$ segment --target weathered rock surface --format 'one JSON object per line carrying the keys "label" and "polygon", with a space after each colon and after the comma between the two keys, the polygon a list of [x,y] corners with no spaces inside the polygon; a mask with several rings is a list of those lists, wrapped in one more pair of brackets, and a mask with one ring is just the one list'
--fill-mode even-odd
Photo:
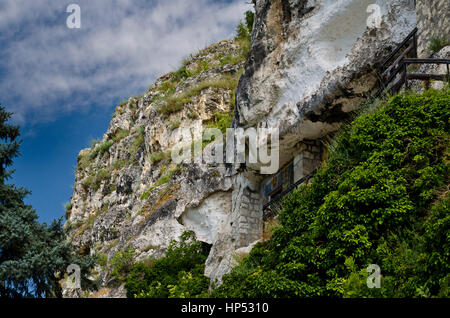
{"label": "weathered rock surface", "polygon": [[[178,240],[182,233],[189,230],[195,231],[198,239],[213,245],[218,236],[229,232],[229,215],[231,211],[231,175],[224,165],[212,165],[201,162],[173,163],[170,152],[181,144],[190,144],[195,140],[186,135],[186,131],[201,131],[207,125],[214,127],[217,123],[217,114],[223,114],[231,120],[235,88],[243,66],[242,47],[230,39],[214,45],[189,58],[178,72],[161,76],[143,96],[131,98],[118,107],[103,139],[91,148],[80,151],[73,195],[71,199],[66,226],[69,230],[73,245],[86,253],[98,253],[110,260],[117,252],[132,248],[136,251],[136,260],[162,257],[172,240]],[[93,297],[124,297],[126,292],[123,286],[118,287],[111,275],[111,268],[107,266],[97,268],[102,285],[102,292]],[[86,296],[83,292],[74,293],[67,289],[66,296]]]}
{"label": "weathered rock surface", "polygon": [[417,12],[417,26],[419,30],[418,45],[418,56],[422,58],[426,58],[433,53],[429,48],[433,38],[450,44],[450,2],[447,0],[416,0]]}
{"label": "weathered rock surface", "polygon": [[[414,5],[411,1],[333,0],[255,0],[256,15],[252,35],[252,48],[237,90],[234,127],[255,127],[278,128],[280,133],[279,162],[280,168],[292,160],[297,150],[302,148],[301,143],[306,140],[316,140],[338,130],[349,114],[371,95],[377,86],[376,69],[397,44],[401,43],[416,25],[416,14]],[[220,242],[222,249],[228,248],[227,252],[216,251],[214,255],[221,255],[218,259],[208,259],[210,263],[216,262],[211,277],[220,281],[221,276],[230,271],[235,251],[251,245],[261,238],[263,218],[259,193],[264,176],[260,175],[256,165],[246,165],[233,180],[232,209],[231,218],[233,222],[231,236],[223,237],[233,242]]]}
{"label": "weathered rock surface", "polygon": [[[138,260],[163,256],[171,240],[176,239],[186,230],[194,231],[198,239],[212,245],[204,273],[216,283],[230,271],[236,260],[249,252],[254,244],[261,239],[262,219],[260,189],[263,176],[247,165],[208,164],[201,162],[176,164],[169,159],[167,153],[181,142],[193,142],[176,128],[199,128],[202,124],[215,123],[215,113],[228,113],[234,105],[233,92],[239,78],[233,122],[233,127],[276,127],[280,129],[280,167],[292,159],[295,150],[303,140],[315,140],[337,130],[350,112],[356,109],[376,87],[377,78],[374,71],[395,46],[416,26],[415,9],[409,0],[374,1],[370,0],[254,0],[256,13],[252,37],[251,53],[242,76],[243,60],[222,58],[240,56],[241,47],[231,41],[225,41],[204,50],[185,63],[185,68],[162,77],[141,97],[131,98],[126,104],[119,106],[102,141],[96,147],[81,151],[68,223],[75,246],[88,252],[105,254],[110,259],[117,252],[130,247],[136,248]],[[110,287],[111,277],[107,269],[98,269],[104,289],[96,297],[120,297],[126,295],[123,287]],[[372,23],[370,19],[379,17],[380,24]],[[204,150],[210,153],[211,145]]]}
{"label": "weathered rock surface", "polygon": [[[255,25],[252,36],[252,50],[237,92],[237,105],[235,113],[235,126],[256,126],[279,127],[284,140],[280,146],[289,149],[298,141],[304,139],[316,139],[338,129],[348,112],[355,110],[376,85],[375,69],[397,44],[401,42],[415,26],[415,9],[412,1],[396,0],[391,1],[349,0],[338,1],[330,0],[302,0],[284,1],[257,0]],[[371,21],[379,15],[380,19],[379,27]]]}

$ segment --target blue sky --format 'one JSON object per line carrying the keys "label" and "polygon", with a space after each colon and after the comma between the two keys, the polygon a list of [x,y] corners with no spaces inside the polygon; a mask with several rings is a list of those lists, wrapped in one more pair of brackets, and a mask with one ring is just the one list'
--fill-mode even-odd
{"label": "blue sky", "polygon": [[[1,0],[0,5],[0,104],[14,114],[12,123],[20,125],[23,142],[21,148],[22,156],[15,160],[12,183],[30,189],[33,193],[26,200],[35,207],[41,221],[48,222],[64,214],[63,204],[70,200],[77,156],[80,150],[88,146],[93,139],[101,138],[106,130],[116,105],[129,97],[142,94],[157,77],[178,67],[183,58],[214,42],[231,37],[238,22],[250,7],[246,0],[156,0],[152,1],[136,0]],[[81,29],[67,29],[66,20],[70,13],[66,13],[66,7],[73,2],[81,7]]]}

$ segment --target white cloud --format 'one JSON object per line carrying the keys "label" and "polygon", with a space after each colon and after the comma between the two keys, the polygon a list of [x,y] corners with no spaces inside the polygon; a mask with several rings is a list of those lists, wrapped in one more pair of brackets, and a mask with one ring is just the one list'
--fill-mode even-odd
{"label": "white cloud", "polygon": [[[237,22],[250,7],[245,0],[217,1],[207,0],[157,0],[153,1],[135,0],[74,0],[66,3],[59,0],[1,0],[0,9],[0,98],[7,108],[15,113],[15,120],[22,124],[53,120],[65,113],[99,105],[111,105],[119,98],[124,98],[142,91],[152,83],[156,77],[177,67],[182,58],[212,43],[232,36]],[[71,2],[81,6],[82,29],[71,29],[66,28],[66,7]]]}

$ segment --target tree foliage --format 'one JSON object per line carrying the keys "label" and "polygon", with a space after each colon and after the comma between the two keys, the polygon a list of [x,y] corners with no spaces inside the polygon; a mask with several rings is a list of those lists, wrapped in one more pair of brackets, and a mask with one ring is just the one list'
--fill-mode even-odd
{"label": "tree foliage", "polygon": [[246,11],[245,14],[245,21],[241,20],[236,28],[236,39],[246,39],[250,40],[250,38],[252,31],[254,20],[254,13],[251,11]]}
{"label": "tree foliage", "polygon": [[[248,257],[243,260],[229,275],[223,277],[224,284],[213,292],[214,297],[312,297],[316,296],[345,297],[448,297],[450,277],[450,226],[448,185],[449,123],[450,94],[448,88],[441,91],[428,91],[420,95],[414,94],[396,95],[376,111],[358,116],[353,123],[342,130],[333,145],[328,163],[317,174],[310,185],[302,187],[284,200],[283,208],[279,215],[281,226],[275,230],[271,239],[256,246]],[[368,274],[365,270],[369,264],[378,264],[381,269],[381,288],[369,289],[366,284]]]}
{"label": "tree foliage", "polygon": [[[7,183],[13,172],[7,168],[12,165],[13,159],[19,155],[20,137],[19,127],[7,124],[11,116],[4,108],[0,106],[0,242],[0,297],[54,297],[61,296],[61,288],[59,281],[69,264],[78,264],[84,274],[92,267],[94,259],[87,257],[81,257],[72,252],[70,243],[64,239],[64,233],[62,225],[62,219],[56,220],[49,225],[39,223],[35,210],[29,205],[25,204],[23,200],[31,192],[23,188]],[[84,277],[81,284],[86,288],[95,286]]]}
{"label": "tree foliage", "polygon": [[192,232],[186,232],[180,237],[180,242],[172,241],[165,256],[164,257],[146,264],[141,262],[134,265],[128,275],[125,287],[127,288],[127,297],[150,298],[177,298],[202,297],[207,295],[209,283],[209,279],[204,276],[204,268],[208,253],[208,249],[203,246],[202,243],[194,240],[195,236]]}

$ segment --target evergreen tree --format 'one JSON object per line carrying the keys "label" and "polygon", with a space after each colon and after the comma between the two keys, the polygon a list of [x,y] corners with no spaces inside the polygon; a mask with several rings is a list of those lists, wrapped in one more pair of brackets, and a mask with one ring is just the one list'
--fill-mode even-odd
{"label": "evergreen tree", "polygon": [[[23,200],[31,191],[6,183],[14,171],[8,169],[12,164],[14,158],[20,155],[19,148],[21,142],[17,139],[20,135],[19,127],[7,124],[11,114],[7,112],[0,105],[0,297],[14,298],[19,297],[61,297],[60,276],[64,275],[69,264],[76,264],[80,266],[82,273],[86,273],[93,266],[94,258],[85,256],[79,256],[72,252],[70,243],[64,239],[64,233],[62,225],[62,218],[53,222],[49,225],[39,223],[36,212],[30,205],[26,205]],[[92,288],[95,284],[82,277],[82,287]]]}

